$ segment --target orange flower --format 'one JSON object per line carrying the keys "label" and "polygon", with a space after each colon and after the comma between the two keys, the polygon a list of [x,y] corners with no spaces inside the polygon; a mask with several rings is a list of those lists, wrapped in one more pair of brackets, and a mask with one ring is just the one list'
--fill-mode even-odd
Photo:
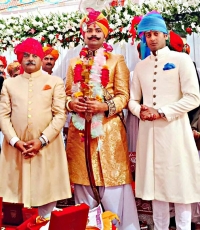
{"label": "orange flower", "polygon": [[51,86],[49,85],[45,85],[43,88],[43,90],[47,90],[51,89]]}

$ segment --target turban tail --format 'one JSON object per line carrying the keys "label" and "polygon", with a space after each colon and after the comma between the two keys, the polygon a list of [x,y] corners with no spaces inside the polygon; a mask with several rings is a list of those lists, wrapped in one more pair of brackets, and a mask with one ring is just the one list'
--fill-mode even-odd
{"label": "turban tail", "polygon": [[15,47],[14,52],[17,56],[17,58],[20,64],[22,62],[23,56],[23,55],[25,52],[39,56],[41,59],[41,61],[44,57],[44,54],[41,43],[35,39],[31,38],[27,38],[27,39],[23,41],[23,42],[19,44]]}
{"label": "turban tail", "polygon": [[59,52],[55,49],[51,47],[45,46],[44,48],[43,46],[44,57],[48,55],[49,55],[53,56],[55,60],[57,60],[59,56]]}
{"label": "turban tail", "polygon": [[89,10],[87,11],[89,11],[88,15],[81,20],[80,27],[81,34],[84,36],[86,29],[85,31],[84,25],[88,26],[94,23],[96,23],[102,30],[106,38],[108,35],[109,29],[109,25],[108,21],[104,15],[102,13],[91,8],[89,8]]}
{"label": "turban tail", "polygon": [[0,56],[0,61],[2,61],[4,68],[5,69],[7,65],[7,62],[5,57],[4,56]]}

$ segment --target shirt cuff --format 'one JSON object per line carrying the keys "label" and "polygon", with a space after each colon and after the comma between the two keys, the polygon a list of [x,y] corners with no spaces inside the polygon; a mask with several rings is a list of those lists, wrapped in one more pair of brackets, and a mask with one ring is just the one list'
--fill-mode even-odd
{"label": "shirt cuff", "polygon": [[14,147],[14,146],[16,143],[17,142],[20,140],[18,137],[14,137],[10,140],[9,144],[10,142],[10,145]]}
{"label": "shirt cuff", "polygon": [[43,134],[41,136],[45,141],[47,145],[49,142],[48,138]]}

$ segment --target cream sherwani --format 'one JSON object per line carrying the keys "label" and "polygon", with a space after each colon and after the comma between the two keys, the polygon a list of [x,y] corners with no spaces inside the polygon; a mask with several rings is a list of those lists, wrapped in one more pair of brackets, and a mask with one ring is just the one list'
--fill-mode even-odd
{"label": "cream sherwani", "polygon": [[[155,200],[178,203],[190,203],[200,201],[200,163],[198,154],[188,117],[187,112],[198,106],[200,102],[198,83],[194,66],[191,59],[187,54],[171,51],[166,47],[158,51],[158,56],[151,55],[144,60],[138,63],[134,71],[133,81],[131,87],[131,98],[129,104],[129,108],[132,113],[139,117],[140,115],[140,101],[143,95],[143,104],[156,109],[161,108],[167,119],[160,119],[153,121],[144,121],[140,120],[137,147],[136,151],[137,155],[136,166],[136,196],[146,200]],[[172,63],[176,66],[173,69],[163,70],[164,65],[168,63]]]}
{"label": "cream sherwani", "polygon": [[[65,150],[60,132],[66,120],[65,109],[65,92],[62,79],[57,77],[44,74],[40,71],[30,74],[25,73],[14,78],[10,78],[6,80],[3,86],[0,104],[0,125],[5,138],[3,142],[0,166],[0,196],[3,196],[3,200],[9,202],[23,202],[27,207],[34,206],[39,206],[61,199],[67,198],[71,196],[66,155]],[[49,144],[41,149],[37,155],[30,159],[24,159],[21,153],[16,148],[12,147],[9,143],[12,138],[16,137],[25,142],[39,137],[42,133],[48,138]]]}

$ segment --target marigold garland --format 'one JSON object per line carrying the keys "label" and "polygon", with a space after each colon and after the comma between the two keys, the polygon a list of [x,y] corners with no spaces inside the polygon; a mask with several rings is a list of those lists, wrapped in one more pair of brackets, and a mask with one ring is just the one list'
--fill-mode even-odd
{"label": "marigold garland", "polygon": [[[80,52],[80,59],[76,63],[74,70],[74,82],[72,88],[72,97],[86,96],[95,100],[102,102],[104,101],[103,88],[105,88],[109,81],[109,70],[107,65],[106,67],[106,61],[109,57],[109,53],[107,53],[112,51],[112,47],[104,42],[103,46],[96,51],[94,58],[88,58],[89,49],[85,46]],[[103,135],[103,128],[102,121],[105,113],[100,113],[92,116],[91,133],[91,138],[95,138]],[[85,119],[84,114],[79,114],[77,113],[72,115],[72,121],[75,127],[80,130],[84,132],[85,124]],[[83,140],[83,136],[81,133],[81,137]]]}

